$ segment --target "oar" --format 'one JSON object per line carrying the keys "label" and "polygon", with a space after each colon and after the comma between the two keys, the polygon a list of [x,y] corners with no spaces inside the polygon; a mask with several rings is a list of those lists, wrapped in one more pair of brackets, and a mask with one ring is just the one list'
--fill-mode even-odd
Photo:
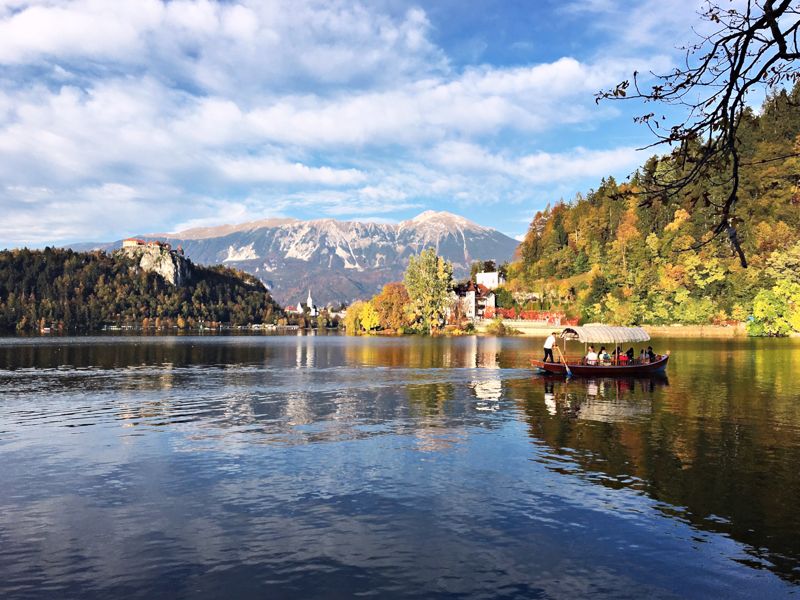
{"label": "oar", "polygon": [[572,373],[562,352],[560,348],[556,343],[555,345],[558,350],[562,360],[564,363],[566,370],[567,375],[571,377]]}

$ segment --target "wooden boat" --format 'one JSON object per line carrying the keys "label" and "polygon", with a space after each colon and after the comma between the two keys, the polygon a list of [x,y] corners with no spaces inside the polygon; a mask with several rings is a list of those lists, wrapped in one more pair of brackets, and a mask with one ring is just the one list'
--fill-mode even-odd
{"label": "wooden boat", "polygon": [[[567,364],[573,376],[594,376],[599,377],[638,376],[664,372],[669,358],[669,352],[663,355],[657,355],[656,360],[648,363],[617,365],[593,365],[583,364],[581,359],[567,360]],[[534,359],[530,363],[544,372],[563,375],[567,374],[565,363],[558,358],[558,362],[544,362],[540,360]]]}
{"label": "wooden boat", "polygon": [[[536,359],[531,360],[532,366],[544,372],[558,375],[599,377],[638,376],[663,373],[666,369],[670,354],[668,350],[664,355],[657,355],[654,360],[645,362],[634,361],[630,364],[621,361],[619,364],[609,363],[587,364],[583,357],[571,357],[559,348],[554,362],[546,362]],[[588,344],[606,344],[616,346],[623,344],[650,341],[650,336],[640,327],[616,327],[594,324],[580,327],[566,327],[559,336],[564,340],[565,349],[567,340],[576,340]]]}

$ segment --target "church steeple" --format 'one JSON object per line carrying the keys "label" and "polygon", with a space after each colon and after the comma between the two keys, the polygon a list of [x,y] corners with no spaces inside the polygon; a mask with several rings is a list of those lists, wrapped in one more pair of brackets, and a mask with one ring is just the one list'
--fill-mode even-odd
{"label": "church steeple", "polygon": [[311,292],[309,288],[309,290],[307,300],[307,305],[309,309],[309,310],[313,310],[313,302]]}

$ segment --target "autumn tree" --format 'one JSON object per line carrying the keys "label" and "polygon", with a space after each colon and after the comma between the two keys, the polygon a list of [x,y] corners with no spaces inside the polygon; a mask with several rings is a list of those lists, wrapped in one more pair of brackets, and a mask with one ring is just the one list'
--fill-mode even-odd
{"label": "autumn tree", "polygon": [[635,205],[631,205],[624,214],[622,220],[617,228],[615,241],[612,245],[612,249],[622,262],[622,269],[625,274],[628,271],[627,262],[629,252],[632,245],[638,243],[641,237],[640,233],[637,227],[637,218]]}
{"label": "autumn tree", "polygon": [[362,307],[360,317],[361,325],[363,330],[368,333],[378,328],[380,324],[380,321],[378,313],[372,301],[364,303]]}
{"label": "autumn tree", "polygon": [[[637,117],[636,121],[645,124],[657,139],[652,146],[665,145],[674,149],[670,157],[669,168],[652,179],[653,186],[644,190],[643,205],[652,206],[663,197],[687,193],[694,197],[693,206],[699,210],[712,209],[715,218],[708,225],[709,236],[703,236],[693,245],[694,249],[707,245],[722,234],[726,234],[743,267],[748,264],[739,236],[739,211],[744,171],[767,162],[784,160],[786,156],[776,155],[765,157],[760,161],[744,160],[742,132],[750,120],[748,102],[751,93],[760,89],[774,89],[798,80],[800,9],[794,0],[748,0],[741,5],[708,1],[701,17],[704,23],[697,29],[699,38],[687,48],[683,65],[649,80],[636,72],[613,89],[598,93],[598,98],[635,98],[645,102],[677,107],[683,116],[676,122],[668,121],[666,115],[651,111]],[[710,180],[721,182],[714,191],[704,184]]]}
{"label": "autumn tree", "polygon": [[418,321],[422,329],[429,332],[440,327],[444,324],[445,316],[450,300],[450,293],[453,281],[453,265],[437,254],[433,248],[428,248],[416,256],[411,256],[404,278],[404,283],[409,296],[412,313]]}
{"label": "autumn tree", "polygon": [[396,331],[401,331],[412,324],[409,316],[410,300],[408,292],[404,284],[400,282],[386,284],[383,288],[381,293],[374,297],[372,302],[377,312],[381,327],[385,329]]}
{"label": "autumn tree", "polygon": [[345,331],[350,335],[356,335],[362,331],[361,318],[362,308],[366,303],[362,301],[355,301],[347,308],[344,320]]}

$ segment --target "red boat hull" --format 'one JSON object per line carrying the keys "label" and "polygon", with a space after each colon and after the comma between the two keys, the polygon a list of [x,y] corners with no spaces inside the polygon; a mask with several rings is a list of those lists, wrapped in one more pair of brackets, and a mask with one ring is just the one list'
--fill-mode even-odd
{"label": "red boat hull", "polygon": [[[635,376],[659,373],[665,371],[670,354],[659,355],[656,360],[650,363],[626,365],[600,365],[568,364],[572,376],[600,377]],[[566,366],[561,362],[549,362],[533,359],[531,365],[547,373],[567,375]]]}

